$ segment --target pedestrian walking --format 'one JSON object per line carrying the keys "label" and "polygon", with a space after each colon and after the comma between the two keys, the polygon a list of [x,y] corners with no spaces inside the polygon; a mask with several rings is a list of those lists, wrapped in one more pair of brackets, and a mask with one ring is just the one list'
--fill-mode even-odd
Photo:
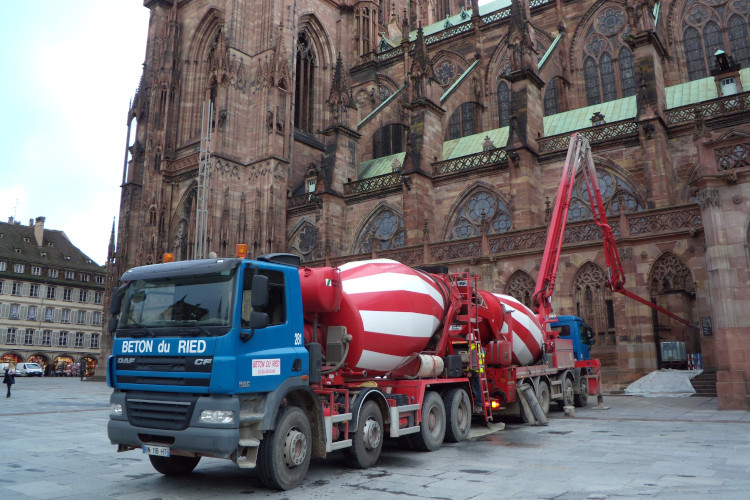
{"label": "pedestrian walking", "polygon": [[80,379],[83,380],[86,378],[87,364],[84,358],[81,362],[80,367]]}
{"label": "pedestrian walking", "polygon": [[11,386],[15,383],[15,379],[13,371],[12,372],[10,368],[6,368],[3,379],[3,383],[7,385],[7,391],[6,398],[11,398]]}

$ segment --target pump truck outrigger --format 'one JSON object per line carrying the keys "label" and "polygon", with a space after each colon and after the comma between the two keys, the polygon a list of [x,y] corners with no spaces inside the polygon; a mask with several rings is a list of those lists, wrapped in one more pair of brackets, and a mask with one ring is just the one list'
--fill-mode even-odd
{"label": "pump truck outrigger", "polygon": [[[600,396],[599,361],[589,359],[586,336],[562,336],[549,327],[554,269],[543,269],[535,295],[536,314],[512,297],[477,289],[477,276],[447,272],[445,268],[416,269],[385,259],[347,263],[339,267],[303,268],[297,256],[276,253],[246,260],[246,246],[238,245],[238,257],[175,262],[137,267],[124,273],[112,301],[113,355],[108,359],[107,380],[113,388],[108,435],[119,451],[142,449],[158,472],[172,476],[191,472],[203,456],[230,459],[243,468],[257,468],[265,486],[281,489],[295,488],[304,478],[311,459],[342,449],[352,465],[365,469],[377,462],[385,439],[404,437],[414,449],[436,451],[444,441],[459,442],[468,438],[473,412],[489,423],[507,414],[521,415],[530,421],[545,423],[551,401],[561,406],[585,405],[589,394]],[[550,227],[545,261],[559,258],[550,247],[549,238],[561,238],[562,232]],[[567,208],[556,209],[559,224],[563,224]],[[565,166],[578,165],[579,158],[570,159],[571,149]],[[472,378],[479,383],[472,392]]]}

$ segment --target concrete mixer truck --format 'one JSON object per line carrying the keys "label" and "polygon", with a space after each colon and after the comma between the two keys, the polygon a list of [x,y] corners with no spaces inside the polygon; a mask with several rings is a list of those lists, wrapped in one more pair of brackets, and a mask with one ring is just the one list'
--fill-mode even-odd
{"label": "concrete mixer truck", "polygon": [[[477,277],[437,267],[414,269],[391,260],[359,261],[337,267],[304,268],[296,255],[274,254],[247,259],[245,245],[238,246],[237,257],[161,263],[127,270],[113,296],[109,329],[113,336],[113,355],[108,358],[107,379],[112,390],[108,438],[121,451],[141,449],[158,472],[171,476],[191,473],[203,456],[230,459],[242,468],[256,468],[265,486],[292,489],[302,481],[312,459],[342,449],[351,464],[364,469],[376,463],[386,438],[399,438],[416,450],[433,451],[446,441],[457,442],[467,439],[473,415],[489,423],[509,414],[544,423],[551,404],[562,406],[585,405],[589,395],[600,395],[599,361],[589,359],[585,335],[564,336],[548,326],[553,317],[550,301],[567,208],[556,210],[534,296],[534,312],[512,297],[481,290]],[[570,153],[565,167],[579,163]]]}

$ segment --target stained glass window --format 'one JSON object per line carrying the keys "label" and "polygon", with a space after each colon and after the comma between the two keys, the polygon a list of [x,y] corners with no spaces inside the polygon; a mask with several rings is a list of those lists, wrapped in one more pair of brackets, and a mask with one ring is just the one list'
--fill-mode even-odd
{"label": "stained glass window", "polygon": [[605,102],[613,100],[617,98],[617,91],[615,83],[613,63],[610,54],[605,52],[602,55],[600,59],[600,71],[602,83],[603,95],[603,101]]}
{"label": "stained glass window", "polygon": [[706,54],[709,58],[709,68],[713,69],[715,62],[713,57],[716,52],[720,50],[724,50],[723,40],[722,39],[721,28],[714,22],[708,22],[704,28],[704,38],[706,45]]}
{"label": "stained glass window", "polygon": [[622,92],[623,97],[635,95],[635,80],[633,62],[633,57],[631,52],[627,47],[623,47],[619,53],[619,63],[621,80]]}
{"label": "stained glass window", "polygon": [[[617,216],[620,212],[631,213],[642,211],[643,207],[631,187],[622,179],[605,170],[598,170],[596,175],[607,217]],[[592,219],[587,188],[582,177],[577,182],[573,191],[567,221],[572,222]]]}
{"label": "stained glass window", "polygon": [[488,190],[479,189],[463,200],[452,219],[450,233],[447,239],[456,240],[480,236],[483,223],[487,224],[487,234],[498,234],[508,232],[512,227],[512,218],[510,210],[505,202],[498,196]]}
{"label": "stained glass window", "polygon": [[684,33],[683,42],[689,80],[694,80],[706,77],[707,74],[705,66],[702,42],[698,31],[693,28],[687,28]]}
{"label": "stained glass window", "polygon": [[586,94],[587,101],[587,105],[599,104],[601,101],[599,84],[598,71],[596,63],[592,57],[587,57],[584,61],[584,74]]}
{"label": "stained glass window", "polygon": [[728,22],[728,36],[731,50],[734,61],[741,64],[744,69],[750,65],[750,42],[748,39],[747,23],[738,15],[733,15]]}
{"label": "stained glass window", "polygon": [[504,81],[500,81],[497,91],[498,101],[499,127],[504,127],[509,125],[510,113],[510,89],[508,83]]}
{"label": "stained glass window", "polygon": [[358,242],[355,246],[355,253],[362,253],[400,248],[405,245],[405,231],[403,218],[397,213],[391,209],[387,208],[383,208],[370,218],[368,222],[364,224],[356,241]]}
{"label": "stained glass window", "polygon": [[449,121],[449,132],[448,139],[455,139],[476,133],[478,128],[478,107],[474,102],[464,103],[455,110],[452,114]]}
{"label": "stained glass window", "polygon": [[557,82],[557,78],[553,78],[547,85],[544,96],[544,115],[549,116],[558,113],[558,109]]}

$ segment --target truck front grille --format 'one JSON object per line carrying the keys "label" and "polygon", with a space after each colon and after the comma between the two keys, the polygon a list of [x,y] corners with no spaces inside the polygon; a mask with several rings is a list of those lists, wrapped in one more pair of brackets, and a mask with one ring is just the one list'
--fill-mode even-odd
{"label": "truck front grille", "polygon": [[148,397],[136,397],[132,396],[127,399],[127,414],[129,422],[135,426],[155,429],[174,430],[183,430],[188,427],[193,411],[194,406],[197,398],[192,396],[176,400],[171,397],[167,399],[160,399]]}

